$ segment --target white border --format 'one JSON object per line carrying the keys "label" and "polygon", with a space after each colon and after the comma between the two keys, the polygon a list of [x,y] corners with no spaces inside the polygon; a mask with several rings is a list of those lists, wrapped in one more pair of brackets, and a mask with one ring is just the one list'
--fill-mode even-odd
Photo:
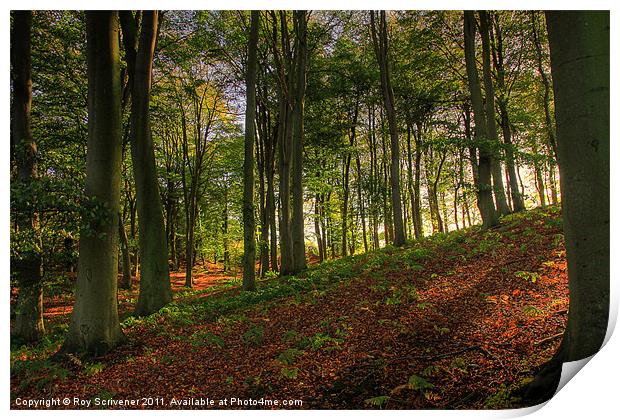
{"label": "white border", "polygon": [[[537,1],[502,2],[498,1],[469,1],[465,2],[433,0],[405,1],[384,0],[380,2],[364,0],[358,1],[331,0],[295,1],[274,0],[256,1],[230,0],[220,2],[177,0],[173,2],[158,0],[121,1],[115,0],[89,2],[64,0],[48,1],[24,0],[10,4],[4,3],[1,12],[2,26],[0,48],[0,53],[4,60],[4,98],[0,105],[0,116],[4,133],[0,169],[5,182],[0,183],[0,194],[3,199],[0,208],[0,218],[4,233],[0,242],[1,267],[5,277],[4,295],[7,305],[2,313],[2,323],[7,339],[2,347],[0,360],[3,360],[0,406],[3,412],[17,418],[29,418],[33,415],[45,416],[50,419],[83,416],[105,418],[121,416],[135,418],[140,415],[138,411],[123,412],[45,411],[9,411],[9,357],[8,334],[9,317],[8,300],[9,207],[9,96],[10,77],[9,70],[9,11],[11,7],[15,9],[152,9],[321,9],[371,9],[379,6],[384,9],[472,9],[602,9],[611,10],[611,75],[619,75],[618,58],[618,3],[611,1],[591,0],[587,2]],[[583,368],[577,379],[571,381],[546,404],[528,409],[497,411],[388,411],[377,413],[366,410],[351,412],[347,410],[330,412],[335,418],[353,415],[362,419],[377,415],[406,419],[417,418],[462,419],[511,418],[529,414],[532,419],[556,417],[565,419],[610,418],[610,414],[618,411],[616,382],[620,376],[618,357],[620,346],[617,336],[611,336],[618,314],[619,292],[616,281],[619,266],[613,257],[611,263],[611,298],[610,321],[605,347]],[[256,418],[313,418],[324,413],[318,411],[292,412],[244,411],[242,416],[250,415]],[[196,415],[229,419],[238,416],[237,412],[227,411],[196,412],[178,411],[173,414],[181,419]],[[612,215],[618,214],[618,170],[612,164],[611,173],[611,207]],[[620,232],[616,219],[612,216],[611,225],[611,253],[615,258],[618,250],[617,239]],[[617,79],[612,76],[611,87],[611,116],[617,116],[617,99],[619,95]],[[611,139],[617,139],[618,129],[617,118],[612,118]],[[612,163],[619,157],[617,142],[611,141]],[[167,412],[149,411],[149,417],[160,418],[171,415]],[[576,362],[571,367],[572,371],[581,362]]]}

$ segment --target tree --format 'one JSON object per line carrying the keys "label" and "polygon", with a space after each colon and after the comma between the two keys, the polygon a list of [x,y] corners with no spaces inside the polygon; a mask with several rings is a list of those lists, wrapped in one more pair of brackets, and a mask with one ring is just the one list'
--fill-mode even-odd
{"label": "tree", "polygon": [[405,239],[400,192],[400,160],[398,132],[396,117],[394,94],[392,88],[390,78],[389,47],[388,41],[387,26],[385,11],[380,11],[380,16],[378,26],[375,17],[375,12],[371,10],[371,30],[375,52],[380,69],[381,81],[381,87],[384,105],[387,114],[390,137],[390,150],[391,154],[390,175],[391,199],[392,209],[394,224],[394,246],[403,246]]}
{"label": "tree", "polygon": [[113,11],[86,11],[88,86],[88,147],[85,194],[89,200],[85,209],[87,225],[82,228],[80,239],[76,298],[68,333],[60,352],[76,353],[103,354],[111,350],[124,339],[120,326],[117,307],[118,237],[121,165],[120,101],[121,95],[119,53],[118,13]]}
{"label": "tree", "polygon": [[471,102],[474,113],[475,131],[475,139],[478,145],[479,157],[471,156],[472,160],[477,160],[476,164],[477,170],[477,185],[478,205],[483,221],[483,226],[486,228],[497,225],[498,219],[493,201],[491,185],[491,161],[492,157],[489,150],[489,144],[488,135],[485,118],[485,114],[478,72],[476,67],[475,48],[475,18],[473,12],[469,11],[464,11],[464,42],[467,77],[470,93]]}
{"label": "tree", "polygon": [[[490,24],[487,11],[479,11],[480,22],[479,26],[482,42],[483,76],[485,95],[486,130],[488,146],[490,148],[497,143],[498,138],[495,111],[495,92],[491,70]],[[494,195],[497,203],[497,210],[500,215],[506,215],[510,213],[503,184],[500,160],[497,153],[491,156],[491,168],[492,174]]]}
{"label": "tree", "polygon": [[244,257],[243,290],[256,290],[255,279],[256,250],[255,233],[254,206],[254,156],[256,101],[256,82],[257,52],[259,21],[259,12],[255,10],[251,12],[251,21],[248,50],[246,85],[245,143],[244,172],[243,212],[244,234]]}
{"label": "tree", "polygon": [[512,133],[511,124],[508,111],[508,104],[511,90],[510,81],[507,83],[507,74],[504,61],[504,46],[502,30],[498,14],[494,14],[494,32],[491,31],[493,48],[493,61],[496,72],[497,91],[498,93],[497,103],[500,116],[500,125],[505,146],[506,166],[509,178],[510,196],[512,200],[512,204],[514,212],[519,212],[525,210],[525,206],[518,187],[518,179],[515,167],[515,157],[514,148],[512,140]]}
{"label": "tree", "polygon": [[589,357],[599,350],[606,334],[609,310],[609,295],[610,185],[609,101],[610,65],[609,12],[603,11],[574,12],[546,12],[550,48],[559,160],[560,164],[565,239],[567,252],[570,298],[570,315],[566,333],[567,361],[573,361]]}
{"label": "tree", "polygon": [[[11,69],[13,96],[11,115],[11,151],[17,167],[17,182],[25,189],[32,188],[38,179],[37,160],[37,145],[33,138],[31,126],[32,81],[31,76],[31,36],[32,12],[28,11],[12,11],[13,23],[11,33]],[[12,333],[18,339],[29,342],[39,340],[45,333],[43,319],[42,259],[40,254],[41,242],[39,231],[39,217],[33,208],[19,209],[16,225],[17,234],[28,238],[31,246],[21,252],[14,262],[14,267],[19,283],[19,292],[14,327]]]}
{"label": "tree", "polygon": [[306,91],[306,79],[308,56],[308,26],[309,13],[302,10],[296,10],[293,17],[295,36],[295,44],[294,75],[290,75],[295,78],[293,83],[294,91],[294,104],[292,113],[291,172],[292,208],[291,221],[292,256],[293,262],[293,273],[298,273],[306,268],[304,224],[303,163],[304,133],[304,106]]}
{"label": "tree", "polygon": [[139,315],[148,315],[158,310],[172,300],[172,294],[169,276],[167,241],[152,140],[149,105],[151,94],[151,87],[153,56],[156,42],[159,15],[158,11],[143,11],[139,41],[137,37],[137,27],[135,19],[130,11],[121,11],[120,16],[123,33],[123,38],[128,65],[129,81],[132,102],[130,119],[131,129],[131,152],[136,190],[136,196],[139,225],[140,275],[140,293],[135,311]]}
{"label": "tree", "polygon": [[610,256],[609,252],[610,230],[610,163],[609,89],[610,77],[610,26],[608,11],[555,11],[546,13],[555,104],[557,147],[560,166],[565,245],[567,255],[570,301],[568,322],[560,348],[551,361],[546,364],[525,392],[525,397],[536,402],[550,398],[556,390],[560,376],[562,362],[579,360],[592,356],[601,348],[607,331],[610,299]]}

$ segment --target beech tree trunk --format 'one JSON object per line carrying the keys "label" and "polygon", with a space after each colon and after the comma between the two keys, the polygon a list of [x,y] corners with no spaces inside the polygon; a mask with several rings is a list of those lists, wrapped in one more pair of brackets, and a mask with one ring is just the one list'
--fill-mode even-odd
{"label": "beech tree trunk", "polygon": [[610,276],[610,96],[609,86],[610,80],[610,24],[608,11],[558,11],[546,13],[550,47],[555,107],[558,154],[560,165],[565,240],[567,253],[570,298],[569,319],[563,345],[567,347],[567,361],[579,360],[593,355],[600,349],[607,331],[609,310]]}
{"label": "beech tree trunk", "polygon": [[243,207],[244,246],[243,267],[243,289],[247,291],[256,291],[255,276],[256,253],[254,209],[254,153],[255,131],[256,99],[256,84],[257,50],[259,23],[259,11],[253,10],[251,14],[251,22],[248,46],[248,53],[246,81],[246,94],[245,137],[244,178]]}
{"label": "beech tree trunk", "polygon": [[[475,56],[475,18],[473,12],[469,11],[464,11],[464,39],[466,68],[471,99],[472,107],[474,112],[475,132],[475,139],[479,146],[479,156],[476,163],[477,173],[474,171],[474,179],[477,175],[477,189],[478,207],[482,217],[483,227],[488,228],[498,225],[498,218],[493,199],[491,183],[491,164],[492,157],[487,144],[488,140],[484,107]],[[475,159],[475,155],[472,155],[472,163]]]}
{"label": "beech tree trunk", "polygon": [[[167,242],[165,227],[151,132],[149,102],[150,102],[153,58],[156,41],[159,16],[158,11],[143,11],[139,41],[135,41],[137,30],[131,11],[121,11],[124,42],[128,64],[132,103],[130,120],[131,128],[131,151],[136,189],[136,196],[139,226],[139,246],[141,263],[140,270],[140,291],[135,311],[137,315],[147,315],[155,312],[171,301],[172,297],[169,272]],[[137,50],[132,48],[137,44]]]}
{"label": "beech tree trunk", "polygon": [[[32,136],[31,123],[32,84],[31,75],[31,35],[32,11],[12,11],[13,25],[11,29],[11,70],[13,93],[13,99],[11,113],[11,149],[17,168],[17,182],[25,186],[36,182],[38,175],[36,158],[37,146]],[[34,249],[20,253],[19,257],[14,261],[13,268],[18,279],[19,291],[12,334],[16,338],[24,342],[33,342],[38,340],[44,335],[43,311],[42,260],[39,252]],[[30,209],[18,209],[15,220],[17,229],[33,242],[33,248],[42,245],[39,230],[39,215]]]}
{"label": "beech tree trunk", "polygon": [[400,196],[400,160],[398,130],[396,118],[394,94],[392,88],[390,79],[389,48],[387,32],[387,24],[385,11],[380,11],[380,16],[378,24],[378,29],[375,20],[375,12],[371,12],[371,29],[376,56],[380,67],[381,83],[383,100],[387,116],[390,135],[390,148],[391,154],[390,177],[392,217],[394,226],[394,232],[393,242],[395,246],[400,246],[404,244],[405,239],[401,199]]}
{"label": "beech tree trunk", "polygon": [[119,233],[121,250],[122,264],[122,278],[119,287],[127,290],[131,290],[132,286],[131,265],[129,249],[128,240],[127,236],[123,222],[122,218],[119,214]]}
{"label": "beech tree trunk", "polygon": [[512,201],[513,211],[518,212],[525,210],[523,198],[519,193],[518,180],[515,169],[515,162],[512,138],[512,133],[508,111],[509,92],[507,92],[505,77],[504,57],[503,38],[497,15],[495,16],[494,58],[494,63],[497,73],[497,85],[500,92],[498,100],[498,106],[500,114],[500,125],[502,132],[505,147],[506,161],[506,167],[508,174],[508,184],[510,188],[510,197]]}
{"label": "beech tree trunk", "polygon": [[501,156],[499,152],[497,127],[495,117],[495,92],[491,70],[491,58],[489,28],[489,19],[486,11],[479,11],[480,23],[480,31],[482,42],[483,76],[485,96],[486,133],[489,150],[495,150],[491,154],[491,167],[493,183],[493,189],[499,215],[506,215],[511,213],[507,203],[500,162]]}
{"label": "beech tree trunk", "polygon": [[68,333],[60,352],[95,354],[100,355],[110,351],[120,343],[124,337],[120,328],[117,306],[118,240],[118,217],[120,198],[121,164],[121,95],[118,22],[117,11],[86,11],[88,94],[88,152],[86,166],[86,183],[85,192],[97,214],[95,220],[90,220],[88,229],[83,229],[80,236],[78,272],[75,302]]}
{"label": "beech tree trunk", "polygon": [[304,109],[306,86],[307,60],[308,53],[307,40],[307,11],[297,10],[294,14],[294,25],[296,38],[295,47],[295,76],[294,89],[295,93],[292,119],[293,129],[292,135],[291,176],[292,203],[291,226],[291,233],[293,257],[293,273],[297,273],[305,269],[307,265],[305,251],[304,217],[303,207],[304,203],[303,186],[303,155],[304,123]]}

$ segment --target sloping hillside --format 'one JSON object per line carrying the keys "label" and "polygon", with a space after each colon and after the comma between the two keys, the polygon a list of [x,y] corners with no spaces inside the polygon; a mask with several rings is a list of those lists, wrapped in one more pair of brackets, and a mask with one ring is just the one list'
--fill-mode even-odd
{"label": "sloping hillside", "polygon": [[[13,349],[11,357],[11,405],[16,409],[15,398],[80,396],[86,401],[112,401],[150,397],[155,408],[208,408],[200,402],[211,398],[216,408],[274,408],[268,400],[302,400],[302,404],[291,402],[294,408],[499,408],[520,405],[509,393],[529,378],[533,368],[550,358],[558,344],[566,321],[568,304],[567,276],[560,215],[557,209],[545,208],[505,218],[497,229],[482,231],[478,228],[430,237],[398,249],[392,247],[321,264],[296,277],[269,279],[259,283],[259,292],[241,292],[236,281],[221,282],[198,291],[177,292],[175,302],[154,315],[141,319],[128,317],[122,322],[128,341],[111,355],[89,361],[70,360],[59,364],[44,360],[57,349],[66,326],[62,317],[53,323],[54,333],[38,347]],[[247,400],[249,405],[231,405],[231,398]],[[226,398],[226,406],[217,405]]]}

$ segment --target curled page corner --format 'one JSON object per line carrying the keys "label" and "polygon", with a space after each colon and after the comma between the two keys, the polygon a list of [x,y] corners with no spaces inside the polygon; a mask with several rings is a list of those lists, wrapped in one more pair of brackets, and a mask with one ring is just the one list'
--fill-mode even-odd
{"label": "curled page corner", "polygon": [[582,369],[595,355],[593,355],[586,358],[575,361],[563,363],[562,368],[561,376],[556,390],[554,396]]}

